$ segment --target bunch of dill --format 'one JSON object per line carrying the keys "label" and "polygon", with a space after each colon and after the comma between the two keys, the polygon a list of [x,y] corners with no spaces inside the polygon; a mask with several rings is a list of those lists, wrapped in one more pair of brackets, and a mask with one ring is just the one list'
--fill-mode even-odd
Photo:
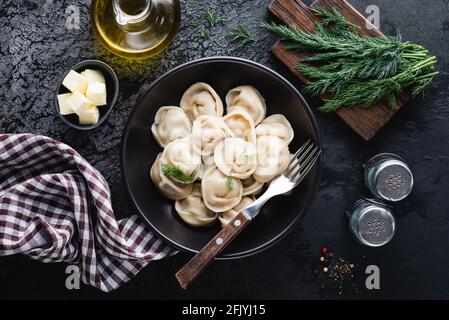
{"label": "bunch of dill", "polygon": [[393,108],[397,105],[397,100],[400,94],[407,88],[412,88],[412,97],[422,93],[438,73],[435,69],[436,57],[429,54],[428,50],[419,45],[408,42],[403,42],[400,35],[389,37],[384,36],[374,37],[361,36],[357,32],[359,28],[351,23],[335,8],[328,10],[321,8],[313,8],[314,13],[320,17],[320,22],[316,23],[315,33],[302,32],[291,26],[264,23],[260,26],[280,37],[284,44],[286,49],[307,53],[307,55],[296,68],[303,75],[310,79],[310,83],[306,85],[305,92],[314,96],[324,96],[329,97],[320,110],[326,112],[332,112],[344,106],[350,107],[354,106],[369,107],[382,100]]}

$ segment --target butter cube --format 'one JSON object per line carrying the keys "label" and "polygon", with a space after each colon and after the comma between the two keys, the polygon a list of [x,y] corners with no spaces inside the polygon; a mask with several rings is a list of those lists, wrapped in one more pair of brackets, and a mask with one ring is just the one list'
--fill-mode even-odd
{"label": "butter cube", "polygon": [[88,79],[80,74],[73,70],[70,70],[70,71],[64,79],[62,83],[63,85],[73,93],[78,92],[85,93],[87,89],[89,81]]}
{"label": "butter cube", "polygon": [[73,108],[72,110],[72,105],[69,101],[72,95],[72,93],[68,93],[64,94],[59,94],[57,97],[60,113],[60,114],[65,115],[69,115],[74,113]]}
{"label": "butter cube", "polygon": [[105,80],[104,76],[101,71],[89,69],[87,69],[82,72],[81,71],[81,75],[87,78],[89,82],[93,82],[106,83]]}
{"label": "butter cube", "polygon": [[93,104],[97,106],[101,106],[106,105],[107,101],[106,96],[106,86],[104,83],[94,82],[90,82],[87,89],[86,94],[87,99],[89,99],[92,103]]}
{"label": "butter cube", "polygon": [[89,109],[89,107],[93,105],[93,103],[87,99],[85,95],[79,92],[74,92],[67,102],[71,104],[71,107],[74,112],[75,113],[79,115]]}
{"label": "butter cube", "polygon": [[97,107],[96,106],[92,106],[82,113],[79,114],[79,123],[82,125],[94,125],[98,123],[99,117],[99,111]]}

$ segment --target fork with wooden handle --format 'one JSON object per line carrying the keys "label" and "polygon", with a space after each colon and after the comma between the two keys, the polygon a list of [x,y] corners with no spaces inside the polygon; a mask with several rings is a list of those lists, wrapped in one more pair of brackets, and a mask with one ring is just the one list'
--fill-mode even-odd
{"label": "fork with wooden handle", "polygon": [[175,274],[182,288],[186,289],[206,267],[210,262],[224,250],[227,246],[249,223],[257,214],[262,206],[271,198],[275,196],[287,193],[298,185],[304,178],[313,166],[321,154],[321,149],[309,140],[304,144],[300,148],[293,156],[285,172],[273,180],[264,194],[242,211],[233,219],[204,247],[185,265]]}

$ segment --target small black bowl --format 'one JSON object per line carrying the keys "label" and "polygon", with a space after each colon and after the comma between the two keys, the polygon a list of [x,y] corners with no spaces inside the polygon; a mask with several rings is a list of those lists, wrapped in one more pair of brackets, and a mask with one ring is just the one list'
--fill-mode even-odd
{"label": "small black bowl", "polygon": [[[57,113],[65,123],[74,128],[81,130],[91,130],[101,125],[113,108],[117,99],[119,90],[119,81],[113,69],[105,63],[97,60],[85,60],[75,65],[63,75],[58,83],[54,100],[54,106]],[[79,124],[78,116],[74,114],[70,115],[63,115],[60,113],[57,95],[71,92],[61,84],[71,69],[79,73],[87,69],[97,70],[102,72],[105,78],[106,85],[107,101],[107,105],[98,107],[99,109],[100,115],[98,123],[94,125],[83,125]]]}
{"label": "small black bowl", "polygon": [[[295,132],[295,137],[290,146],[290,151],[294,152],[309,138],[321,147],[319,131],[313,114],[301,94],[284,78],[275,72],[255,62],[235,57],[212,57],[189,62],[170,71],[158,79],[138,98],[136,105],[129,118],[122,139],[121,161],[122,172],[127,190],[137,211],[148,224],[160,237],[179,250],[190,252],[197,252],[221,230],[219,223],[207,228],[193,228],[182,222],[173,208],[174,202],[162,196],[150,179],[150,168],[161,149],[152,136],[150,128],[158,109],[165,105],[178,105],[182,95],[189,86],[196,82],[202,81],[210,84],[224,100],[226,93],[231,89],[239,85],[249,84],[255,86],[267,101],[267,115],[281,113],[287,117]],[[279,196],[272,199],[263,207],[257,217],[223,252],[217,259],[241,258],[261,251],[271,246],[288,233],[298,222],[300,217],[310,203],[318,188],[322,163],[320,158],[316,165],[298,187],[293,190],[289,196]]]}

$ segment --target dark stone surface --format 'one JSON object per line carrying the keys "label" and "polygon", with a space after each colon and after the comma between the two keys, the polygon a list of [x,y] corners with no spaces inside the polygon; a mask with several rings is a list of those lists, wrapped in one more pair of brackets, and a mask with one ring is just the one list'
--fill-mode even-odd
{"label": "dark stone surface", "polygon": [[[449,298],[448,282],[449,220],[447,201],[449,186],[449,144],[449,101],[447,97],[449,50],[449,0],[372,0],[351,2],[363,12],[367,5],[375,4],[380,7],[382,31],[390,35],[399,27],[405,39],[423,44],[439,57],[440,75],[425,96],[409,102],[371,142],[364,142],[334,115],[323,115],[315,112],[322,133],[324,148],[324,168],[319,193],[301,223],[283,241],[261,254],[240,260],[214,263],[195,285],[183,292],[175,281],[174,274],[191,256],[183,254],[151,264],[129,283],[112,293],[106,294],[85,285],[78,291],[65,290],[65,264],[42,264],[19,255],[0,258],[0,298],[194,298],[205,299],[276,298]],[[139,93],[143,92],[153,80],[177,65],[205,56],[228,55],[244,57],[267,65],[287,77],[296,87],[301,85],[268,51],[275,41],[270,35],[255,28],[259,22],[271,19],[265,8],[270,0],[183,1],[182,27],[173,44],[161,57],[150,62],[128,62],[111,56],[94,40],[88,14],[89,1],[25,0],[0,0],[0,132],[34,132],[54,137],[74,147],[104,174],[111,187],[115,211],[120,217],[133,214],[132,207],[126,195],[119,168],[119,153],[121,133],[128,115]],[[358,197],[367,194],[362,182],[361,166],[368,158],[379,152],[393,152],[402,155],[410,165],[415,175],[416,186],[412,195],[395,208],[398,224],[397,234],[391,243],[380,249],[369,249],[357,244],[349,232],[343,213]],[[105,124],[91,132],[80,132],[66,126],[53,111],[53,87],[62,73],[76,63],[87,58],[97,58],[111,64],[117,71],[121,84],[118,103]],[[325,245],[336,255],[359,265],[354,278],[340,295],[339,290],[321,289],[313,274],[319,259],[319,249]],[[205,41],[199,35],[200,24],[204,23],[205,3],[227,18],[225,24],[214,29],[211,40]],[[241,51],[226,36],[229,29],[239,24],[246,24],[253,30],[256,41]],[[381,291],[367,291],[364,285],[364,269],[367,264],[377,264],[381,271]],[[68,31],[65,27],[65,9],[70,4],[80,5],[81,13],[81,29]],[[320,101],[308,98],[314,110]]]}

